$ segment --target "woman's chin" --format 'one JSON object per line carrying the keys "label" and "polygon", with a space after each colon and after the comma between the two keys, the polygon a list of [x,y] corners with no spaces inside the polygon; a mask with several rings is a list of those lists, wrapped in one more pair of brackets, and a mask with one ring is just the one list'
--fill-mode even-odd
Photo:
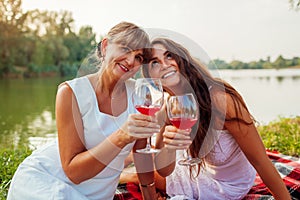
{"label": "woman's chin", "polygon": [[177,76],[172,76],[162,79],[162,82],[164,86],[172,88],[170,87],[174,87],[178,85],[180,81],[179,77]]}

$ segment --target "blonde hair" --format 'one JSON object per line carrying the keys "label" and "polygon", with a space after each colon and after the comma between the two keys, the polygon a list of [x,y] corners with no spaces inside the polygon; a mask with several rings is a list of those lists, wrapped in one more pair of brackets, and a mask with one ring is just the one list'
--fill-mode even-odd
{"label": "blonde hair", "polygon": [[[132,23],[128,22],[121,22],[110,29],[110,30],[107,34],[106,38],[111,42],[124,45],[127,46],[133,50],[142,49],[144,50],[144,55],[149,55],[150,40],[148,35],[143,29],[136,25]],[[98,51],[97,55],[102,58],[101,47],[101,42],[100,42],[97,49]]]}

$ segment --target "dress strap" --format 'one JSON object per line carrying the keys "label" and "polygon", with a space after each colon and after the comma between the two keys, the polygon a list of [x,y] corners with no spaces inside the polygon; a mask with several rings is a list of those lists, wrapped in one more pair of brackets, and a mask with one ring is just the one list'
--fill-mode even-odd
{"label": "dress strap", "polygon": [[66,81],[66,82],[71,88],[76,98],[77,103],[79,107],[81,115],[84,116],[88,110],[89,110],[95,105],[96,105],[95,97],[95,93],[93,88],[89,81],[89,79],[85,76],[82,77],[73,79],[74,80]]}

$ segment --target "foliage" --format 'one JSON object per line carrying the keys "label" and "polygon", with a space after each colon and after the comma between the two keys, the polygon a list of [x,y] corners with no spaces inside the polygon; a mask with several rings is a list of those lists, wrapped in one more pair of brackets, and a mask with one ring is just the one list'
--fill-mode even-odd
{"label": "foliage", "polygon": [[210,65],[214,66],[214,65],[219,69],[231,69],[235,70],[240,69],[269,69],[273,68],[280,69],[292,67],[296,66],[300,66],[300,58],[298,57],[294,57],[291,59],[286,59],[281,55],[280,54],[274,62],[270,62],[270,57],[265,60],[261,59],[258,61],[254,61],[247,63],[242,62],[237,60],[233,60],[232,62],[228,63],[220,59],[216,59],[211,61]]}
{"label": "foliage", "polygon": [[0,47],[0,76],[10,73],[15,66],[25,66],[29,68],[29,72],[44,72],[44,70],[50,68],[46,66],[55,66],[54,72],[60,72],[63,76],[66,70],[62,69],[66,63],[69,63],[71,68],[76,63],[81,62],[96,45],[95,34],[90,26],[81,27],[78,33],[75,33],[74,28],[74,20],[70,11],[62,11],[58,12],[54,11],[46,11],[32,10],[25,13],[21,9],[22,0],[4,0],[0,2]]}
{"label": "foliage", "polygon": [[19,147],[15,149],[13,147],[9,149],[10,148],[4,149],[0,149],[0,172],[1,170],[0,177],[0,199],[6,199],[7,193],[10,183],[11,180],[18,166],[27,156],[31,154],[32,151],[27,147],[23,146],[24,147]]}
{"label": "foliage", "polygon": [[[49,11],[31,10],[24,13],[21,6],[23,0],[1,0],[0,5],[0,77],[14,72],[14,66],[21,66],[29,67],[29,72],[22,75],[29,76],[34,72],[34,74],[44,72],[45,66],[56,66],[54,72],[59,72],[61,76],[73,76],[74,72],[74,66],[78,66],[78,63],[82,62],[96,46],[96,35],[93,31],[92,27],[88,26],[81,27],[77,34],[74,30],[74,20],[70,11]],[[290,59],[286,59],[279,55],[277,59],[272,63],[269,58],[265,60],[254,61],[249,63],[245,63],[237,60],[227,63],[219,59],[212,60],[209,66],[215,66],[219,69],[254,69],[285,68],[293,66],[300,66],[300,58],[296,57]],[[298,10],[300,6],[300,0],[289,0],[292,9]]]}
{"label": "foliage", "polygon": [[21,36],[22,34],[21,27],[24,22],[26,18],[26,14],[21,14],[21,0],[4,0],[0,2],[0,14],[1,12],[0,19],[0,56],[1,60],[0,65],[0,73],[6,73],[10,71],[17,58],[18,51],[22,46],[22,41]]}
{"label": "foliage", "polygon": [[300,116],[293,118],[278,118],[280,119],[269,123],[268,125],[260,126],[259,125],[258,130],[266,147],[267,148],[271,150],[275,150],[280,152],[281,153],[288,155],[299,157],[300,155]]}

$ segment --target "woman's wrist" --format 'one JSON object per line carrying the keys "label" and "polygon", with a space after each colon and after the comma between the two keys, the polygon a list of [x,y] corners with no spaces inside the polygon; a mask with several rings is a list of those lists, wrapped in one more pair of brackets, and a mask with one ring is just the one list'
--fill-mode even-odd
{"label": "woman's wrist", "polygon": [[155,182],[153,181],[152,183],[146,184],[139,184],[143,197],[144,200],[156,200],[158,197],[156,191]]}
{"label": "woman's wrist", "polygon": [[118,131],[117,129],[116,135],[117,133],[116,137],[117,136],[114,141],[113,141],[115,145],[121,148],[122,148],[129,144],[130,143],[131,143],[136,139],[133,137],[128,135],[124,130],[120,129]]}
{"label": "woman's wrist", "polygon": [[139,183],[140,187],[145,188],[151,187],[155,185],[155,184],[154,180],[152,183],[146,184],[140,184]]}

